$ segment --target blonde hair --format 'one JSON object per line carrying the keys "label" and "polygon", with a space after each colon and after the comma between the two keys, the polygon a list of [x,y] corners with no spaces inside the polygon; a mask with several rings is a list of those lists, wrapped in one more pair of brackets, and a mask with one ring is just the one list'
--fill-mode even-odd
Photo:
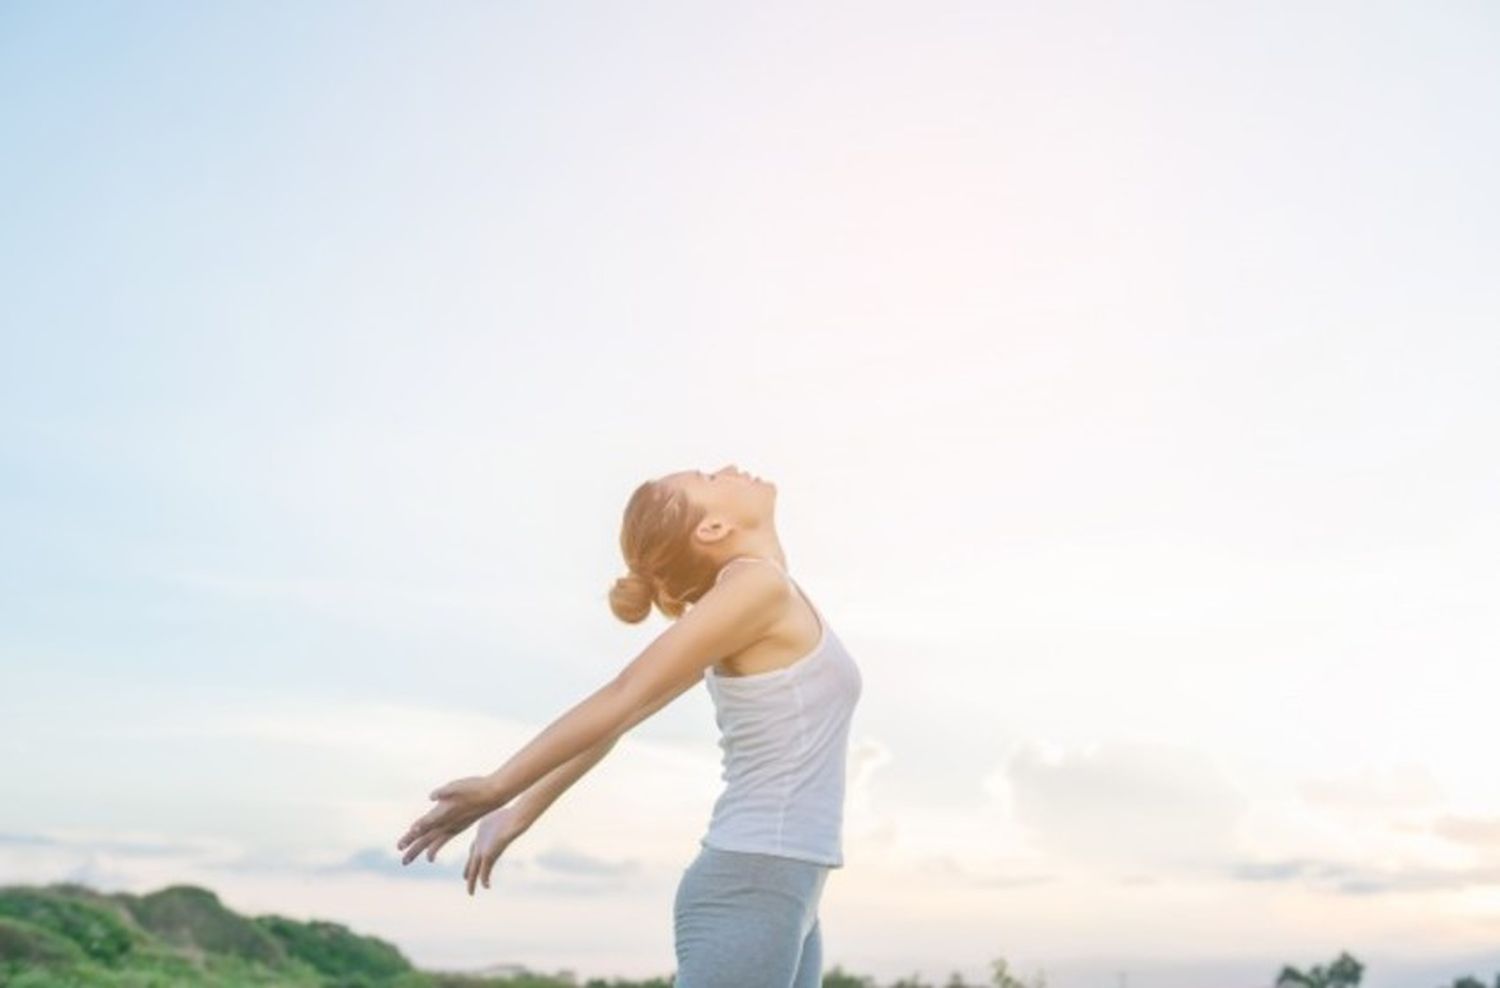
{"label": "blonde hair", "polygon": [[708,511],[691,501],[685,493],[653,479],[640,485],[632,494],[624,511],[620,539],[621,552],[631,572],[615,581],[608,595],[612,613],[626,623],[638,623],[648,616],[653,604],[666,616],[674,619],[683,615],[687,604],[696,602],[711,585],[717,572],[713,560],[694,549],[691,535]]}

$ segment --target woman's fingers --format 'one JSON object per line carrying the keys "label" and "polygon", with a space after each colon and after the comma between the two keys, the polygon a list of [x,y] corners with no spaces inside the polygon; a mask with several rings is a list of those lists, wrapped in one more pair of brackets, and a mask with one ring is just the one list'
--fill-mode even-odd
{"label": "woman's fingers", "polygon": [[453,833],[445,833],[432,843],[428,852],[428,861],[435,861],[437,852],[452,838]]}
{"label": "woman's fingers", "polygon": [[439,804],[412,824],[408,831],[398,842],[398,849],[405,848],[415,843],[429,841],[436,835],[445,840],[453,834],[466,828],[469,821],[463,821],[458,811],[452,804]]}
{"label": "woman's fingers", "polygon": [[418,838],[409,846],[403,858],[403,866],[418,857],[431,843],[440,839],[444,839],[444,835],[438,831],[429,831]]}
{"label": "woman's fingers", "polygon": [[468,891],[471,896],[474,894],[476,885],[480,880],[486,866],[488,857],[487,853],[478,850],[479,845],[475,845],[477,853],[471,857],[470,866],[466,874],[466,879],[468,886]]}
{"label": "woman's fingers", "polygon": [[441,815],[442,807],[436,807],[411,824],[407,831],[398,842],[397,848],[402,849],[431,829]]}
{"label": "woman's fingers", "polygon": [[477,884],[482,882],[484,888],[490,888],[493,867],[504,848],[503,843],[488,850],[483,849],[484,842],[483,838],[476,838],[465,865],[463,876],[469,896],[473,895]]}
{"label": "woman's fingers", "polygon": [[410,845],[403,855],[401,864],[406,865],[419,856],[426,843],[420,839]]}
{"label": "woman's fingers", "polygon": [[486,855],[483,862],[482,874],[481,879],[484,886],[488,890],[491,886],[491,874],[495,863],[500,855],[501,849],[497,849],[493,854]]}

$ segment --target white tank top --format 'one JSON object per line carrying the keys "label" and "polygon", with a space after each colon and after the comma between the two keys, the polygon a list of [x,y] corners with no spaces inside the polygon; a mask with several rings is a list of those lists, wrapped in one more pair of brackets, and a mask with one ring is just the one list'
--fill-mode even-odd
{"label": "white tank top", "polygon": [[820,613],[790,576],[773,560],[744,556],[726,562],[715,583],[730,563],[743,559],[770,563],[781,572],[812,609],[820,625],[820,639],[811,651],[788,666],[745,676],[723,676],[709,666],[704,675],[721,735],[723,790],[715,802],[709,826],[699,844],[719,849],[765,853],[814,862],[833,868],[843,867],[842,838],[846,759],[851,718],[862,689],[862,676],[854,661]]}

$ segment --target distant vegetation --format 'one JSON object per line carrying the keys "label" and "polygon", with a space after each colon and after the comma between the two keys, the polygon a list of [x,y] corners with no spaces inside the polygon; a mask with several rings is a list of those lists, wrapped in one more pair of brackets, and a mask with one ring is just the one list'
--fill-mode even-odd
{"label": "distant vegetation", "polygon": [[[0,887],[0,988],[174,988],[178,986],[322,988],[672,988],[672,972],[648,980],[592,979],[580,982],[564,973],[551,975],[520,970],[503,976],[433,972],[415,969],[394,945],[378,938],[358,935],[340,924],[316,920],[304,922],[275,915],[245,917],[225,907],[213,892],[196,886],[174,885],[146,895],[99,892],[76,883]],[[823,988],[1048,988],[1044,971],[1024,980],[1011,973],[1005,959],[995,959],[985,985],[969,985],[956,971],[941,986],[922,981],[915,973],[884,986],[836,966],[824,973]],[[1273,988],[1356,988],[1365,968],[1345,952],[1330,964],[1302,970],[1286,965],[1277,976]],[[1500,988],[1500,973],[1489,984],[1469,975],[1454,980],[1450,988]]]}
{"label": "distant vegetation", "polygon": [[[1360,983],[1365,967],[1347,952],[1342,952],[1329,966],[1315,965],[1306,971],[1290,966],[1283,967],[1276,980],[1274,988],[1354,988]],[[1489,984],[1471,975],[1455,978],[1451,984],[1451,988],[1490,988]],[[1500,988],[1500,972],[1494,975],[1493,988]],[[1446,983],[1435,988],[1450,988]]]}

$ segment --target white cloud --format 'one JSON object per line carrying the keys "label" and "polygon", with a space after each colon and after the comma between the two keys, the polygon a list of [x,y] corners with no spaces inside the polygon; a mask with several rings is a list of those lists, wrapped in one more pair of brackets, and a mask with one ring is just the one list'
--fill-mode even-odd
{"label": "white cloud", "polygon": [[1341,776],[1321,777],[1303,780],[1298,787],[1304,799],[1316,804],[1353,813],[1386,810],[1430,807],[1439,804],[1444,796],[1444,790],[1432,773],[1420,765],[1403,765],[1368,767]]}
{"label": "white cloud", "polygon": [[1185,747],[1135,742],[1110,742],[1051,754],[1033,745],[1018,746],[1005,765],[1017,820],[1040,847],[1068,862],[1138,869],[1214,866],[1236,851],[1236,830],[1248,806],[1247,796],[1225,777],[1208,755]]}

